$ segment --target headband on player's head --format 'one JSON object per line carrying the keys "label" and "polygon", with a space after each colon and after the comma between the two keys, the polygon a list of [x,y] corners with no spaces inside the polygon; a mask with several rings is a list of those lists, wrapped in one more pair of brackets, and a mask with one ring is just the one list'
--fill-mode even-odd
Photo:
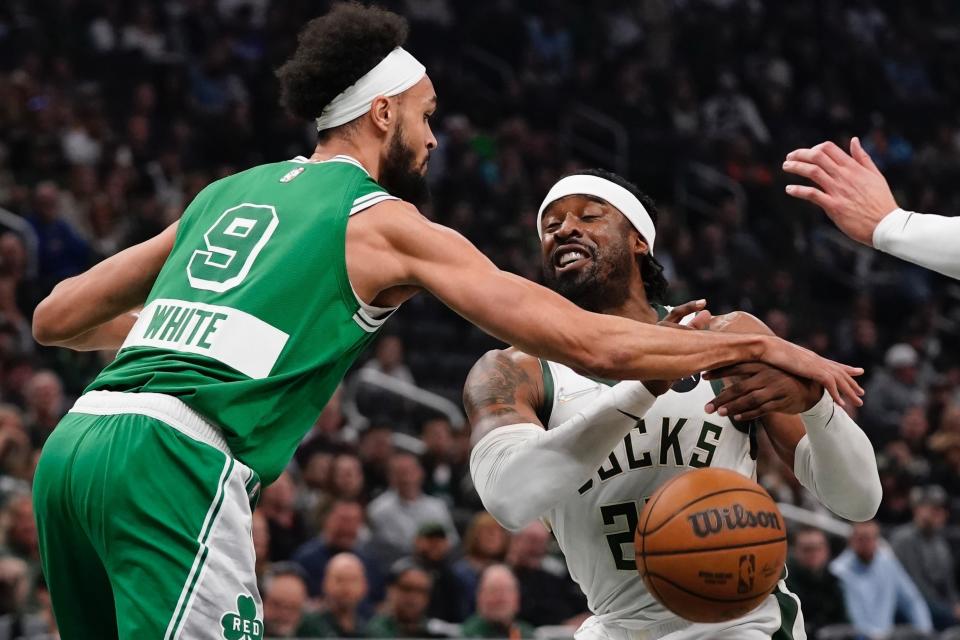
{"label": "headband on player's head", "polygon": [[368,112],[375,98],[382,96],[389,97],[399,94],[416,84],[426,74],[425,66],[401,47],[397,47],[372,69],[337,96],[325,107],[316,121],[317,130],[321,131],[342,125],[359,117]]}
{"label": "headband on player's head", "polygon": [[652,255],[656,233],[653,220],[639,199],[622,186],[598,176],[578,174],[565,177],[556,183],[550,190],[540,206],[537,219],[537,231],[542,241],[543,233],[541,226],[543,215],[547,207],[555,201],[570,195],[585,195],[602,199],[619,210],[645,239]]}

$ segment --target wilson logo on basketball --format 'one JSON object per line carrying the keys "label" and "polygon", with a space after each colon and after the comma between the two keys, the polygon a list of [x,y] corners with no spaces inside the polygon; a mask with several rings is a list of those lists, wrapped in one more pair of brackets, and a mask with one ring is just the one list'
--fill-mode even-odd
{"label": "wilson logo on basketball", "polygon": [[687,519],[691,524],[693,533],[700,539],[718,533],[724,529],[732,530],[746,528],[769,528],[781,530],[779,515],[775,512],[755,512],[745,509],[741,504],[735,504],[730,508],[710,509],[692,514]]}

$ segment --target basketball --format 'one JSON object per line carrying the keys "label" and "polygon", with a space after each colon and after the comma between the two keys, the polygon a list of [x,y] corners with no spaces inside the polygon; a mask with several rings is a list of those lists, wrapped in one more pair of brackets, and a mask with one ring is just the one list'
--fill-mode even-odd
{"label": "basketball", "polygon": [[635,537],[636,565],[650,593],[669,610],[692,622],[721,622],[743,616],[758,606],[772,591],[781,577],[787,553],[786,529],[784,521],[775,503],[766,491],[751,479],[731,470],[706,468],[692,471],[672,479],[661,486],[648,500],[641,514]]}

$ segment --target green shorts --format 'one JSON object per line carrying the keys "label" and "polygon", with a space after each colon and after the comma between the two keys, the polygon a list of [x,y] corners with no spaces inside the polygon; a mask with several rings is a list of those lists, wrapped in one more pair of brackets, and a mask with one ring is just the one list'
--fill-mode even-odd
{"label": "green shorts", "polygon": [[261,599],[257,591],[250,511],[259,491],[259,476],[231,456],[222,435],[180,401],[165,395],[94,392],[84,395],[60,423],[43,447],[34,480],[34,501],[42,564],[62,640],[211,638],[234,640],[259,640],[263,634]]}

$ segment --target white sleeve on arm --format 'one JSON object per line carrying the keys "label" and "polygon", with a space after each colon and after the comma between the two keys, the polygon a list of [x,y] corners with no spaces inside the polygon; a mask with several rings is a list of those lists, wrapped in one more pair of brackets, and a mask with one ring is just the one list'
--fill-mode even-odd
{"label": "white sleeve on arm", "polygon": [[808,411],[800,415],[808,432],[798,443],[795,454],[794,473],[801,484],[815,494],[826,507],[839,516],[855,521],[865,521],[874,517],[882,498],[882,490],[873,446],[864,431],[837,405],[826,391],[820,401]]}
{"label": "white sleeve on arm", "polygon": [[641,382],[629,381],[620,383],[603,391],[590,406],[555,428],[546,430],[529,423],[498,427],[483,437],[473,448],[470,459],[471,476],[485,508],[506,528],[516,530],[537,519],[562,500],[571,495],[599,468],[610,453],[643,416],[656,399]]}
{"label": "white sleeve on arm", "polygon": [[873,244],[876,249],[956,279],[960,279],[960,217],[947,217],[931,214],[918,213],[896,209],[880,221],[873,233]]}

